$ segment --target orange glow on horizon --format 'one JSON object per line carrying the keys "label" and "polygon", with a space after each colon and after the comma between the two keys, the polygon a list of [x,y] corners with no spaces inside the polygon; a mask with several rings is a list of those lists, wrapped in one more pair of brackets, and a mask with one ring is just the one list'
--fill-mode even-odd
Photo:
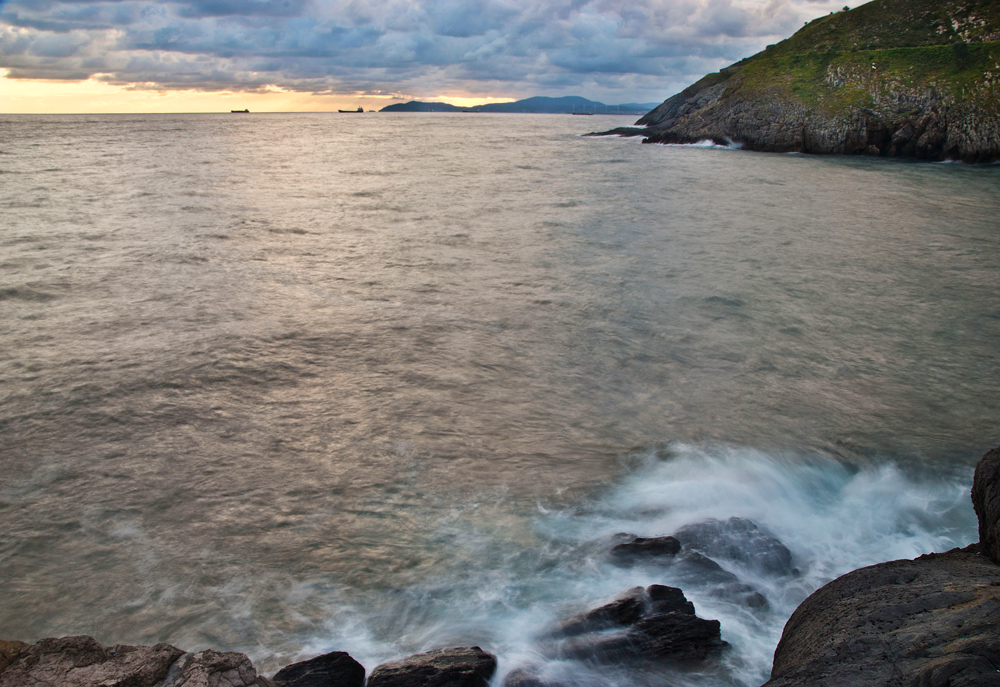
{"label": "orange glow on horizon", "polygon": [[8,79],[5,70],[0,70],[0,114],[86,114],[109,113],[206,113],[248,109],[252,112],[318,112],[354,109],[378,110],[390,104],[412,100],[447,103],[460,107],[497,102],[511,102],[515,98],[475,97],[464,94],[418,97],[407,97],[395,95],[347,94],[319,94],[296,92],[273,87],[262,93],[234,92],[209,92],[193,90],[156,90],[151,88],[129,87],[105,83],[94,78],[84,81],[53,81]]}

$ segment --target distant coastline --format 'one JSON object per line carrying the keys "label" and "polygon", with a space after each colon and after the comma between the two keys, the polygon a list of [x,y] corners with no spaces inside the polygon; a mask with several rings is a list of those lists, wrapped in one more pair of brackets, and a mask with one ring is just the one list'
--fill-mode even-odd
{"label": "distant coastline", "polygon": [[508,103],[492,103],[480,105],[460,107],[441,102],[429,102],[415,101],[393,104],[381,109],[380,112],[462,112],[507,113],[562,114],[606,114],[643,115],[656,107],[659,103],[639,103],[607,104],[576,96],[554,97],[537,96]]}

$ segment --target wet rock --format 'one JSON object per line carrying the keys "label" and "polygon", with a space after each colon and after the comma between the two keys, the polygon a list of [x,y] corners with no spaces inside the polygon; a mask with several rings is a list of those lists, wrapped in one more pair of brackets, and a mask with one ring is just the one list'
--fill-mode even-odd
{"label": "wet rock", "polygon": [[976,545],[940,554],[931,554],[912,560],[893,561],[857,570],[837,579],[808,597],[788,620],[776,651],[771,677],[766,687],[853,687],[857,685],[879,685],[885,687],[985,687],[1000,684],[1000,566],[978,553]]}
{"label": "wet rock", "polygon": [[714,597],[741,604],[751,608],[765,608],[770,604],[764,595],[752,586],[743,582],[734,574],[724,569],[712,559],[694,551],[685,551],[672,565],[671,570],[682,579],[686,579],[704,588],[706,592]]}
{"label": "wet rock", "polygon": [[497,662],[496,657],[477,646],[441,649],[419,654],[380,665],[373,670],[367,681],[367,687],[485,687],[496,670]]}
{"label": "wet rock", "polygon": [[651,614],[678,612],[692,615],[696,615],[693,603],[687,600],[681,589],[663,585],[654,584],[646,588],[646,596],[649,601],[649,609]]}
{"label": "wet rock", "polygon": [[[43,639],[33,645],[23,645],[0,675],[0,687],[23,687],[27,685],[54,685],[71,687],[154,687],[166,677],[171,666],[185,652],[167,644],[159,644],[153,647],[117,645],[109,648],[86,636]],[[22,643],[4,643],[9,645]]]}
{"label": "wet rock", "polygon": [[676,661],[701,661],[722,650],[727,644],[721,640],[721,629],[719,621],[699,618],[695,615],[681,612],[673,612],[651,616],[638,622],[630,634],[630,639],[635,642],[638,652],[646,658],[669,658]]}
{"label": "wet rock", "polygon": [[681,551],[681,542],[673,536],[661,536],[659,537],[634,537],[629,540],[614,546],[609,553],[615,563],[621,565],[629,565],[638,561],[673,556]]}
{"label": "wet rock", "polygon": [[979,541],[981,552],[995,563],[1000,563],[1000,446],[987,452],[977,464],[971,494],[973,505],[979,521]]}
{"label": "wet rock", "polygon": [[[654,660],[668,659],[674,662],[703,661],[728,645],[721,640],[719,621],[697,618],[693,605],[678,588],[661,585],[652,585],[646,589],[636,588],[629,590],[616,601],[572,619],[563,625],[562,632],[565,640],[556,645],[555,652],[559,657],[592,658],[607,662],[626,661],[638,657]],[[637,602],[642,611],[639,619],[631,620],[631,613],[627,616],[608,610],[620,607],[620,601]]]}
{"label": "wet rock", "polygon": [[365,668],[345,652],[332,652],[311,659],[286,666],[271,678],[277,687],[363,687],[365,680]]}
{"label": "wet rock", "polygon": [[786,624],[776,651],[770,680],[765,687],[852,687],[861,683],[889,687],[986,687],[1000,684],[1000,566],[996,561],[998,491],[1000,484],[1000,448],[986,453],[977,466],[971,495],[979,521],[980,543],[942,553],[929,554],[912,560],[892,561],[856,570],[833,581],[813,593],[796,610]]}
{"label": "wet rock", "polygon": [[645,590],[641,587],[636,587],[627,591],[617,599],[605,605],[573,617],[565,621],[549,635],[553,637],[568,637],[616,626],[625,626],[633,624],[643,617],[648,603]]}
{"label": "wet rock", "polygon": [[708,556],[732,561],[762,575],[792,575],[794,570],[791,552],[782,542],[750,520],[744,518],[734,517],[724,521],[713,519],[683,527],[674,534],[685,549],[692,549]]}

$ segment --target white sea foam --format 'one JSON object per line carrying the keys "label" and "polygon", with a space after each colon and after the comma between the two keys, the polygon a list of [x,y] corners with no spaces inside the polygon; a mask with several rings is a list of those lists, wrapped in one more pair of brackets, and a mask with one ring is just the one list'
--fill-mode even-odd
{"label": "white sea foam", "polygon": [[[975,520],[967,494],[971,475],[964,467],[915,475],[888,461],[857,467],[824,455],[779,454],[744,448],[677,445],[636,457],[621,479],[588,502],[566,510],[541,507],[533,523],[534,541],[517,534],[518,524],[497,521],[492,529],[472,524],[473,518],[461,516],[442,524],[442,538],[453,551],[455,564],[442,574],[416,582],[411,589],[389,593],[369,607],[338,611],[326,627],[331,636],[312,643],[309,650],[348,649],[370,669],[383,660],[414,651],[449,645],[478,644],[500,655],[497,685],[509,671],[524,667],[550,682],[571,685],[625,684],[756,685],[765,681],[782,627],[794,608],[811,592],[833,578],[861,566],[966,544],[975,538]],[[605,666],[586,661],[561,660],[546,654],[540,635],[558,619],[610,600],[627,588],[655,583],[682,587],[701,617],[720,619],[724,639],[732,645],[719,668],[697,673],[660,673],[628,666]],[[681,575],[661,563],[618,568],[605,557],[610,536],[622,531],[644,536],[671,534],[687,524],[733,517],[748,518],[781,540],[791,550],[799,575],[770,577],[734,560],[716,557],[718,563],[769,598],[769,607],[755,610],[718,595],[715,585]]]}

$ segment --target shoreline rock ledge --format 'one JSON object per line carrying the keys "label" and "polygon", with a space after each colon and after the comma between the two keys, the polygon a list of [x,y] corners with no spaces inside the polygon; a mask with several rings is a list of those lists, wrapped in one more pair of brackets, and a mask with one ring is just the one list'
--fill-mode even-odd
{"label": "shoreline rock ledge", "polygon": [[1000,447],[985,454],[976,469],[971,498],[979,520],[980,543],[946,552],[928,554],[912,560],[891,561],[852,571],[816,591],[795,610],[785,627],[775,653],[771,677],[764,687],[850,687],[875,684],[881,687],[983,687],[1000,685]]}

